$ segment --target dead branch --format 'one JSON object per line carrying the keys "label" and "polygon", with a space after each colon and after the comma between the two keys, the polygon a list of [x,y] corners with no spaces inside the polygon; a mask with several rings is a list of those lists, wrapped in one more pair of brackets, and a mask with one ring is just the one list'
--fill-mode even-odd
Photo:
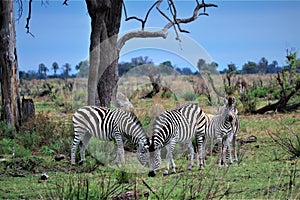
{"label": "dead branch", "polygon": [[[189,32],[181,28],[180,24],[186,24],[191,22],[197,19],[198,17],[199,16],[204,14],[199,12],[203,7],[205,15],[208,15],[205,13],[207,7],[217,7],[217,5],[213,4],[208,4],[204,3],[204,0],[202,0],[201,4],[196,0],[197,4],[195,8],[191,17],[187,18],[178,19],[177,16],[177,12],[176,7],[173,1],[174,0],[168,0],[169,5],[171,14],[173,19],[172,19],[165,13],[160,9],[160,6],[163,0],[158,0],[151,6],[147,12],[146,17],[143,19],[136,17],[137,16],[128,17],[125,5],[123,3],[124,12],[126,17],[126,21],[131,20],[136,20],[142,23],[142,27],[141,31],[137,31],[128,33],[122,36],[119,40],[117,46],[119,52],[126,42],[127,41],[133,38],[159,37],[161,37],[165,39],[167,36],[167,31],[173,26],[176,34],[176,39],[179,40],[179,35],[177,29],[181,32],[185,32],[187,33]],[[157,31],[144,31],[144,28],[150,13],[153,9],[155,6],[159,13],[169,21],[161,30]]]}
{"label": "dead branch", "polygon": [[63,5],[69,6],[68,5],[68,0],[64,0]]}
{"label": "dead branch", "polygon": [[32,0],[29,0],[28,12],[28,16],[27,16],[25,28],[27,29],[27,33],[29,33],[33,38],[34,36],[30,31],[30,25],[29,27],[31,17],[32,7]]}
{"label": "dead branch", "polygon": [[141,22],[142,26],[142,30],[144,30],[145,24],[147,21],[149,15],[152,10],[158,2],[158,1],[154,3],[149,9],[146,14],[145,18],[143,19],[136,17],[137,16],[128,17],[126,7],[124,1],[122,5],[123,5],[124,12],[125,16],[125,21],[128,21],[133,19],[138,21]]}
{"label": "dead branch", "polygon": [[210,74],[211,73],[206,73],[208,77],[208,81],[211,85],[214,92],[219,96],[225,98],[226,96],[225,95],[220,93],[216,88],[212,78]]}

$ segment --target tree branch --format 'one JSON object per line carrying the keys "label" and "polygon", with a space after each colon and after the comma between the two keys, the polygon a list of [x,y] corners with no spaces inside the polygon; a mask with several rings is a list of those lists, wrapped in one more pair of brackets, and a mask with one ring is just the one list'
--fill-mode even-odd
{"label": "tree branch", "polygon": [[68,0],[64,0],[63,5],[69,6],[68,5]]}
{"label": "tree branch", "polygon": [[32,4],[32,0],[29,0],[28,15],[26,21],[25,29],[26,28],[27,29],[27,33],[29,33],[33,38],[34,36],[30,31],[30,27],[29,27],[31,16]]}
{"label": "tree branch", "polygon": [[[176,39],[179,40],[179,36],[178,32],[176,28],[177,27],[180,32],[182,32],[189,33],[189,32],[181,28],[180,24],[184,23],[185,24],[189,23],[197,19],[199,15],[204,15],[202,14],[198,14],[200,9],[204,8],[204,12],[205,14],[206,8],[207,7],[217,7],[217,5],[213,4],[205,4],[203,0],[201,4],[196,0],[197,4],[195,8],[194,9],[193,14],[190,18],[177,19],[177,12],[176,7],[173,1],[174,0],[168,0],[169,6],[171,11],[170,11],[173,18],[173,20],[164,13],[160,8],[160,4],[161,4],[163,0],[158,0],[151,6],[147,12],[146,16],[143,20],[135,16],[129,17],[128,18],[125,5],[123,2],[124,14],[125,12],[126,21],[134,19],[142,23],[142,27],[141,31],[137,31],[128,33],[123,36],[118,40],[118,44],[117,48],[119,52],[126,42],[127,41],[133,38],[161,37],[165,39],[167,36],[167,31],[173,26],[176,33]],[[144,31],[145,24],[147,21],[149,15],[152,10],[155,6],[159,13],[169,21],[160,31],[156,31],[152,32],[148,31]]]}
{"label": "tree branch", "polygon": [[135,16],[129,17],[128,18],[126,7],[124,1],[123,4],[122,3],[124,11],[125,17],[125,21],[128,21],[134,19],[140,22],[141,22],[142,26],[142,30],[144,30],[145,24],[147,21],[149,15],[152,10],[158,2],[157,0],[149,9],[147,12],[145,17],[144,20]]}
{"label": "tree branch", "polygon": [[122,47],[123,47],[126,42],[127,41],[134,38],[155,38],[160,37],[164,39],[168,36],[167,35],[165,32],[161,31],[157,31],[153,32],[149,31],[133,31],[135,32],[130,32],[121,37],[118,41],[117,46],[118,51],[120,51]]}

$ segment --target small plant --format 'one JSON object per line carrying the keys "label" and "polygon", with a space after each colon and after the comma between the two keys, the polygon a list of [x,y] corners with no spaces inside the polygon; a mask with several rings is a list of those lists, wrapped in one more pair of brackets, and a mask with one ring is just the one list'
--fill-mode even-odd
{"label": "small plant", "polygon": [[0,139],[3,138],[9,137],[10,138],[14,138],[16,134],[12,127],[13,126],[7,125],[7,122],[5,121],[0,121]]}
{"label": "small plant", "polygon": [[41,149],[42,154],[46,156],[53,156],[55,153],[56,152],[47,146],[42,146]]}
{"label": "small plant", "polygon": [[81,175],[83,174],[75,174],[77,175],[70,174],[66,179],[64,176],[60,179],[58,179],[54,184],[54,189],[50,190],[45,196],[46,199],[50,198],[51,199],[110,199],[114,194],[118,193],[123,190],[126,191],[131,186],[129,185],[127,186],[119,183],[112,178],[107,172],[102,172],[100,176],[101,178],[94,179],[87,174]]}
{"label": "small plant", "polygon": [[11,139],[3,138],[0,142],[0,153],[3,154],[10,155],[14,157],[24,157],[29,156],[31,155],[31,151],[23,146],[19,145],[16,139]]}
{"label": "small plant", "polygon": [[275,143],[276,144],[291,156],[291,159],[300,158],[300,133],[295,131],[294,130],[294,129],[290,127],[284,126],[285,129],[289,131],[289,133],[287,136],[283,136],[279,133],[281,132],[276,133],[272,132],[269,129],[267,132]]}

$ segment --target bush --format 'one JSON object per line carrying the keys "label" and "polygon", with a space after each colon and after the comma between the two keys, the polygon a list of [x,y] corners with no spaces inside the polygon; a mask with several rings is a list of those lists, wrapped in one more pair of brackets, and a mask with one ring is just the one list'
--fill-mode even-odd
{"label": "bush", "polygon": [[186,101],[195,101],[196,99],[196,94],[194,92],[190,91],[186,92],[182,95],[182,98]]}
{"label": "bush", "polygon": [[12,127],[13,126],[7,125],[7,122],[5,121],[0,121],[0,139],[3,138],[14,138],[15,136],[15,132]]}
{"label": "bush", "polygon": [[15,157],[26,157],[31,155],[31,151],[30,150],[25,148],[25,147],[18,144],[16,139],[11,139],[3,138],[0,142],[0,153],[2,154],[11,155]]}
{"label": "bush", "polygon": [[280,121],[279,123],[281,128],[275,131],[266,130],[269,135],[277,145],[291,156],[291,159],[300,158],[300,133],[297,127],[298,127],[298,123],[296,119],[285,119],[284,121]]}

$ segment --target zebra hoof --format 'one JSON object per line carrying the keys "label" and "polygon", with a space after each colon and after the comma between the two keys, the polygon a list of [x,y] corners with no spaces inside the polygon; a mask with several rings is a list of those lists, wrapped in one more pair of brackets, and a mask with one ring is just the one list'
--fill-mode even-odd
{"label": "zebra hoof", "polygon": [[168,176],[168,173],[163,173],[164,178],[166,176]]}
{"label": "zebra hoof", "polygon": [[156,175],[157,174],[153,171],[149,171],[148,176],[149,177],[155,177]]}
{"label": "zebra hoof", "polygon": [[171,174],[176,174],[177,172],[176,171],[172,171]]}

